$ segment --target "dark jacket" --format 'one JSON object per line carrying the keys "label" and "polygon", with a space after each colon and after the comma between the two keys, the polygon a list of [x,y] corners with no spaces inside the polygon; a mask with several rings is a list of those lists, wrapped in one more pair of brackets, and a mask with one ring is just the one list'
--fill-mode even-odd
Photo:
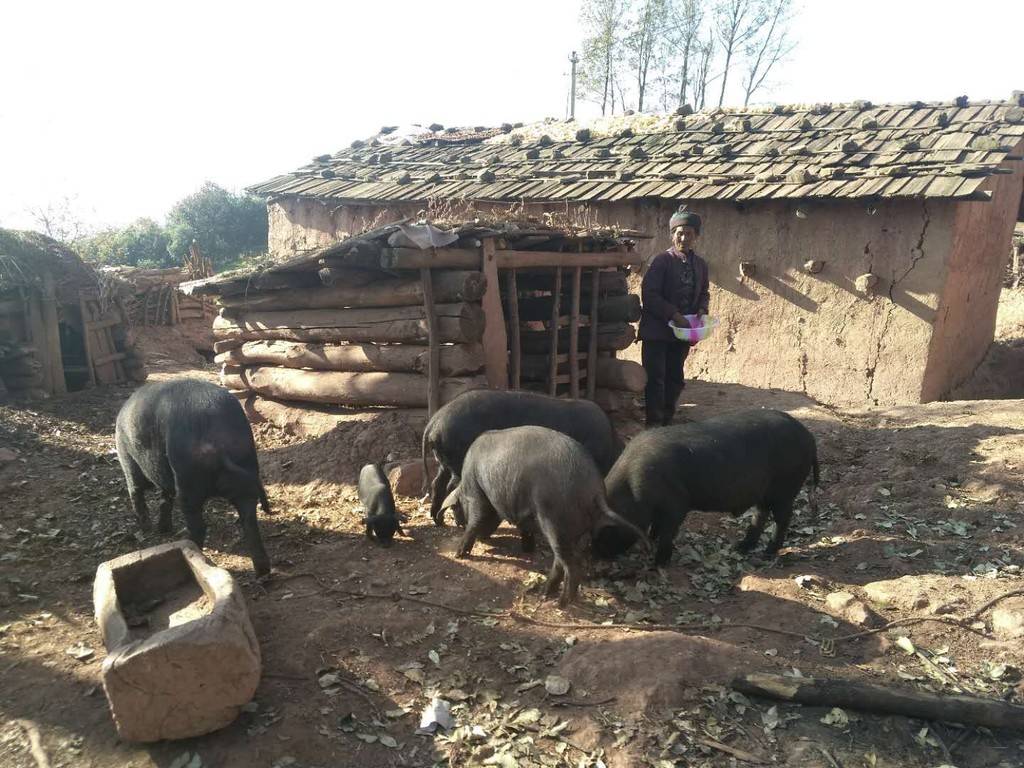
{"label": "dark jacket", "polygon": [[709,285],[708,266],[704,259],[691,250],[686,257],[691,261],[694,275],[693,300],[687,303],[685,289],[682,284],[681,275],[682,263],[671,248],[653,258],[643,279],[641,288],[642,310],[639,328],[639,339],[646,341],[668,341],[676,338],[667,324],[675,313],[688,314],[707,314],[709,301]]}

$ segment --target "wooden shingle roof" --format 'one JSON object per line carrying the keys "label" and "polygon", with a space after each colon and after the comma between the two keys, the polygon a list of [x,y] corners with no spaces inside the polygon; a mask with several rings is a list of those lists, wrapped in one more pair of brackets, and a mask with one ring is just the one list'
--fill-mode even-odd
{"label": "wooden shingle roof", "polygon": [[775,108],[770,111],[719,110],[695,114],[617,118],[611,131],[578,129],[577,124],[552,122],[517,128],[428,131],[398,140],[383,134],[329,156],[323,155],[301,169],[250,187],[251,192],[272,198],[293,196],[377,204],[422,202],[434,198],[486,201],[601,202],[647,198],[745,200],[791,198],[922,198],[988,199],[982,187],[989,175],[1011,171],[1000,164],[1021,152],[1024,135],[1024,107],[1006,102],[968,104],[964,98],[954,103],[872,105],[868,103]]}

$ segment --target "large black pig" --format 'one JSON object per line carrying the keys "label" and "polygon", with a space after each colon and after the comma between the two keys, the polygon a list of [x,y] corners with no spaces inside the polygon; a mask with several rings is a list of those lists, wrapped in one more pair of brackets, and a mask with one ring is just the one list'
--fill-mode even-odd
{"label": "large black pig", "polygon": [[609,519],[645,539],[644,533],[631,523],[618,516],[608,505],[602,478],[592,458],[580,443],[561,433],[544,427],[525,426],[486,432],[476,439],[465,456],[460,483],[442,503],[443,507],[460,504],[469,522],[458,550],[458,557],[467,557],[476,540],[492,533],[503,520],[518,526],[523,534],[524,548],[531,549],[534,529],[538,530],[549,543],[554,559],[547,583],[547,595],[552,596],[561,584],[560,605],[564,607],[575,598],[581,576],[581,550],[599,524]]}
{"label": "large black pig", "polygon": [[[423,432],[422,451],[425,478],[427,474],[427,459],[431,450],[440,465],[432,484],[431,516],[437,525],[444,525],[442,503],[446,494],[459,483],[466,454],[477,437],[486,431],[531,425],[545,427],[569,436],[583,445],[604,475],[612,465],[621,448],[608,417],[595,403],[587,400],[567,400],[536,393],[517,391],[476,390],[460,395],[439,409],[428,422]],[[456,522],[463,523],[456,508]]]}
{"label": "large black pig", "polygon": [[[631,441],[606,477],[609,504],[622,516],[651,534],[657,543],[655,563],[661,566],[669,561],[677,531],[690,510],[717,511],[739,516],[752,506],[758,508],[754,520],[736,549],[748,553],[758,542],[770,516],[775,522],[775,533],[766,551],[771,555],[782,546],[792,513],[793,502],[810,473],[816,487],[819,476],[816,442],[812,434],[796,419],[777,410],[751,410],[719,416],[702,421],[644,431]],[[607,525],[595,537],[593,549],[598,557],[614,557],[627,549],[636,539],[634,532]]]}
{"label": "large black pig", "polygon": [[206,532],[202,508],[210,497],[226,498],[237,509],[243,536],[257,574],[264,575],[270,571],[270,562],[262,542],[257,521],[257,501],[269,515],[270,507],[260,477],[256,448],[250,426],[238,400],[225,390],[211,383],[196,379],[176,379],[142,386],[130,397],[119,412],[116,424],[116,446],[134,510],[142,530],[149,531],[150,522],[143,491],[154,487],[162,493],[158,527],[161,532],[172,531],[172,509],[177,499],[191,539],[202,548]]}

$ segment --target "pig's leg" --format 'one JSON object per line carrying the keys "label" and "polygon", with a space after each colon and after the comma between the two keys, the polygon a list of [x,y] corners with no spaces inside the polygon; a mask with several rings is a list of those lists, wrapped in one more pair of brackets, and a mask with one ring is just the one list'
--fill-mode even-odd
{"label": "pig's leg", "polygon": [[173,527],[172,514],[175,498],[174,492],[169,490],[165,490],[161,492],[162,501],[159,509],[158,530],[163,533],[171,533]]}
{"label": "pig's leg", "polygon": [[793,504],[793,499],[789,499],[785,501],[773,503],[771,507],[772,516],[775,522],[775,532],[766,550],[767,555],[774,555],[782,546],[791,520]]}
{"label": "pig's leg", "polygon": [[536,547],[535,534],[535,521],[531,518],[527,518],[520,523],[520,532],[521,548],[522,552],[528,554],[534,552]]}
{"label": "pig's leg", "polygon": [[467,527],[456,556],[463,559],[468,556],[477,539],[485,532],[489,530],[492,532],[500,523],[500,519],[495,509],[485,500],[475,493],[466,493],[464,488],[461,499],[468,518]]}
{"label": "pig's leg", "polygon": [[736,550],[744,554],[749,553],[757,544],[767,524],[771,511],[767,503],[759,503],[754,518],[742,540],[735,545]]}
{"label": "pig's leg", "polygon": [[184,485],[179,482],[176,489],[176,494],[188,532],[188,537],[201,549],[204,545],[207,528],[203,516],[203,509],[205,498],[195,493],[185,489]]}
{"label": "pig's leg", "polygon": [[430,514],[436,526],[444,526],[444,521],[443,513],[441,506],[447,495],[445,491],[452,479],[452,473],[443,463],[439,463],[438,467],[438,471],[432,483],[431,490],[431,505]]}
{"label": "pig's leg", "polygon": [[144,494],[145,490],[150,484],[136,462],[124,452],[119,452],[119,457],[125,477],[129,497],[140,528],[144,532],[148,532],[151,526]]}
{"label": "pig's leg", "polygon": [[[244,540],[253,564],[254,570],[258,576],[262,576],[270,572],[270,560],[264,548],[257,521],[257,500],[253,498],[235,504],[238,514]],[[200,505],[199,512],[200,522],[202,519],[202,509]]]}
{"label": "pig's leg", "polygon": [[671,558],[675,538],[681,525],[685,518],[688,510],[676,511],[667,511],[663,509],[654,510],[652,529],[657,543],[655,554],[655,565],[660,567],[668,564]]}

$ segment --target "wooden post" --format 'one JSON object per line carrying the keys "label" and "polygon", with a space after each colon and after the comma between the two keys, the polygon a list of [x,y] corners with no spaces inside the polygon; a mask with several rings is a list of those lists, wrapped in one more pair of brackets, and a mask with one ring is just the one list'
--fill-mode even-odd
{"label": "wooden post", "polygon": [[489,388],[503,390],[508,388],[508,342],[504,316],[501,300],[494,238],[484,238],[482,245],[482,269],[486,285],[482,299],[485,322],[483,334],[483,342],[486,365],[485,370]]}
{"label": "wooden post", "polygon": [[90,337],[91,333],[87,327],[90,320],[90,316],[87,309],[85,300],[81,294],[79,294],[79,302],[80,314],[82,322],[82,332],[83,344],[86,360],[85,362],[88,374],[90,387],[96,386],[96,379],[94,367],[94,351],[93,351]]}
{"label": "wooden post", "polygon": [[507,302],[509,310],[509,324],[511,332],[511,388],[518,391],[521,386],[522,371],[518,289],[517,280],[517,270],[513,268],[508,270]]}
{"label": "wooden post", "polygon": [[558,336],[558,327],[560,315],[561,303],[562,273],[561,267],[557,266],[555,270],[550,335],[549,389],[549,394],[553,396],[557,394]]}
{"label": "wooden post", "polygon": [[424,310],[428,334],[429,353],[427,398],[428,416],[432,416],[440,406],[440,346],[436,315],[433,296],[433,284],[431,270],[423,267],[420,271],[424,300]]}
{"label": "wooden post", "polygon": [[[42,316],[46,336],[46,340],[42,348],[47,350],[48,363],[52,368],[52,394],[65,394],[67,390],[63,367],[63,358],[60,345],[59,320],[57,308],[55,284],[53,275],[48,270],[43,276]],[[41,348],[37,343],[37,349]]]}
{"label": "wooden post", "polygon": [[596,267],[591,270],[591,306],[589,318],[590,335],[588,349],[586,395],[587,399],[593,400],[596,394],[597,378],[596,370],[597,366],[597,356],[598,337],[597,328],[599,312],[599,290],[600,270]]}
{"label": "wooden post", "polygon": [[[578,338],[579,334],[580,302],[582,268],[578,266],[573,268],[570,323],[569,350],[570,397],[576,399],[580,396],[579,375]],[[596,301],[591,303],[596,305]]]}

